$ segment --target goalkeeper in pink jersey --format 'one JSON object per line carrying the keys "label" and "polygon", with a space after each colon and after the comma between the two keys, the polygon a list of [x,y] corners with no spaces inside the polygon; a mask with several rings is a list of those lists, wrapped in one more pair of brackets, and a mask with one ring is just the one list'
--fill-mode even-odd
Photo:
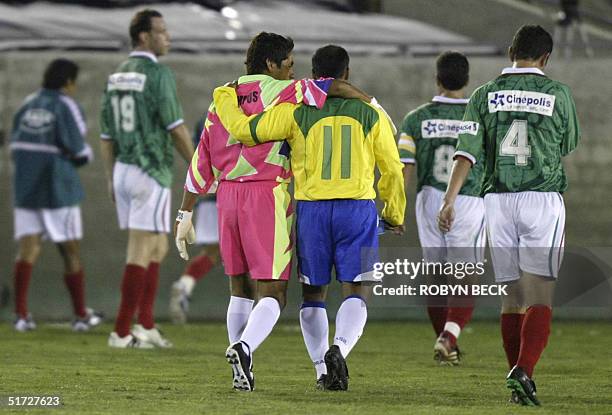
{"label": "goalkeeper in pink jersey", "polygon": [[[251,355],[270,334],[286,302],[286,290],[291,268],[294,236],[292,230],[294,215],[288,187],[291,177],[289,158],[289,147],[286,142],[269,143],[249,148],[240,143],[224,129],[212,104],[209,109],[201,139],[187,174],[184,197],[175,228],[177,246],[183,258],[188,259],[185,242],[192,243],[194,239],[191,215],[198,195],[215,191],[216,183],[220,251],[226,274],[230,276],[230,300],[227,313],[227,323],[230,346],[225,354],[233,368],[233,385],[235,389],[250,391],[254,389]],[[325,102],[328,94],[345,97],[369,100],[368,96],[343,81],[329,79],[311,80],[293,80],[293,40],[276,34],[263,32],[253,39],[247,52],[246,65],[247,75],[238,79],[237,92],[242,109],[249,115],[256,114],[273,105],[284,102],[303,103],[320,108]]]}

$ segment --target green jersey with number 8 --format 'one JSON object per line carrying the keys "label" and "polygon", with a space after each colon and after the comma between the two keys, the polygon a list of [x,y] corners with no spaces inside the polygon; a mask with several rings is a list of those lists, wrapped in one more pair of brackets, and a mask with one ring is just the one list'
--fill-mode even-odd
{"label": "green jersey with number 8", "polygon": [[115,72],[109,76],[106,89],[102,99],[102,110],[100,119],[101,129],[101,138],[114,140],[117,161],[138,166],[164,187],[170,187],[172,178],[173,147],[168,132],[183,123],[183,113],[177,97],[175,79],[170,69],[158,63],[155,55],[145,52],[132,52],[128,60],[122,63]]}
{"label": "green jersey with number 8", "polygon": [[483,194],[527,191],[562,192],[567,189],[567,179],[560,159],[575,149],[581,135],[575,105],[569,88],[560,82],[549,79],[538,68],[506,68],[499,77],[480,87],[473,94],[466,109],[464,121],[478,123],[478,128],[460,133],[456,156],[465,156],[474,164],[484,156]]}
{"label": "green jersey with number 8", "polygon": [[[423,186],[431,186],[441,191],[445,191],[450,177],[457,140],[461,132],[474,128],[474,123],[467,123],[462,121],[468,100],[435,96],[432,101],[417,108],[406,115],[401,125],[398,146],[401,162],[408,164],[417,164],[417,193],[421,190]],[[482,163],[477,163],[471,171],[465,183],[460,192],[461,195],[479,196],[481,191]]]}

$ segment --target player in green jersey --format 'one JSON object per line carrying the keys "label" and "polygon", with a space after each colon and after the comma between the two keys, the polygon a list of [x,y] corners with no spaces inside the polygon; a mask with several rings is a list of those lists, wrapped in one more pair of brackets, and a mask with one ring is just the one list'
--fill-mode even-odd
{"label": "player in green jersey", "polygon": [[[462,121],[468,101],[465,97],[465,89],[469,80],[469,62],[463,54],[453,51],[441,53],[436,62],[436,82],[438,93],[432,100],[407,114],[401,126],[398,145],[401,160],[404,164],[404,179],[407,187],[416,163],[417,184],[416,217],[419,237],[425,260],[433,263],[456,262],[482,262],[486,240],[484,229],[484,203],[480,195],[482,172],[482,163],[477,163],[471,171],[457,198],[458,221],[446,235],[440,231],[437,225],[437,214],[442,201],[452,166],[456,143],[460,133],[475,128],[475,123]],[[437,337],[434,347],[434,356],[441,365],[458,365],[460,356],[456,343],[462,329],[470,320],[473,309],[473,297],[429,296],[427,300],[427,311]],[[431,277],[428,283],[441,283],[440,275]],[[457,283],[457,279],[451,277],[443,283]]]}
{"label": "player in green jersey", "polygon": [[[167,234],[170,230],[170,187],[172,179],[173,146],[188,163],[194,150],[190,135],[183,122],[182,110],[177,97],[175,81],[171,70],[158,62],[157,58],[167,53],[170,45],[168,32],[161,14],[154,10],[146,9],[137,13],[130,23],[130,36],[134,50],[109,78],[102,101],[101,124],[101,148],[111,196],[116,206],[120,228],[129,230],[126,266],[121,287],[121,302],[114,330],[107,343],[112,347],[171,347],[171,343],[162,337],[154,323],[153,308],[158,283],[160,263],[167,253]],[[130,331],[132,316],[139,310],[138,324]]]}
{"label": "player in green jersey", "polygon": [[472,94],[463,121],[476,123],[477,127],[460,135],[452,173],[439,216],[439,228],[446,233],[453,227],[455,200],[471,168],[484,155],[483,193],[485,197],[485,213],[496,281],[508,284],[507,295],[502,300],[501,324],[504,347],[511,370],[506,379],[516,401],[524,405],[539,405],[532,376],[533,370],[546,345],[550,331],[553,293],[564,246],[565,208],[561,194],[568,186],[561,159],[577,147],[580,133],[575,105],[568,86],[545,77],[543,70],[552,52],[553,39],[541,26],[526,25],[517,30],[508,53],[514,67],[504,69],[502,75],[482,86]]}

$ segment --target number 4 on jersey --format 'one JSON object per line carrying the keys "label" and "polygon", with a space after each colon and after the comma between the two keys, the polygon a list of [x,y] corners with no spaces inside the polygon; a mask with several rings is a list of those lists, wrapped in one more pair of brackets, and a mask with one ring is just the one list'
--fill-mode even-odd
{"label": "number 4 on jersey", "polygon": [[514,120],[511,125],[510,129],[508,130],[501,143],[500,150],[500,155],[505,156],[514,156],[515,165],[520,166],[525,166],[528,164],[528,160],[531,155],[531,148],[528,142],[528,124],[526,120]]}

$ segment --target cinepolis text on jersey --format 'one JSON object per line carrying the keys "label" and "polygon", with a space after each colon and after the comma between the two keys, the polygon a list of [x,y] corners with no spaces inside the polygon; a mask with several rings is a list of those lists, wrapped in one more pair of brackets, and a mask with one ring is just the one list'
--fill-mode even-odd
{"label": "cinepolis text on jersey", "polygon": [[403,284],[398,287],[385,287],[380,284],[373,286],[373,292],[375,296],[436,296],[440,295],[449,296],[465,296],[469,295],[474,296],[494,296],[507,295],[507,285],[499,285],[495,284],[489,285],[463,285],[449,284],[437,285],[433,284],[429,285],[425,284],[414,286]]}

